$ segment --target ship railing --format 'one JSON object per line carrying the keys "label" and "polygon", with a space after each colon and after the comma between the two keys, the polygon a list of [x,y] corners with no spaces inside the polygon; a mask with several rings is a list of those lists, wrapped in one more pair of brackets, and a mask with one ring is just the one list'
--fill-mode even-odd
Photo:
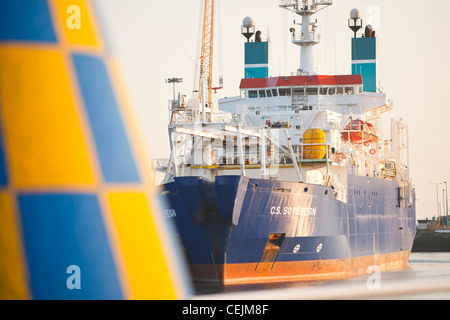
{"label": "ship railing", "polygon": [[297,33],[293,33],[292,36],[292,41],[295,43],[319,43],[320,41],[320,34],[317,32],[311,32],[303,33],[305,32],[301,32]]}
{"label": "ship railing", "polygon": [[156,171],[161,172],[166,171],[167,168],[169,164],[169,159],[165,158],[163,159],[152,159],[151,166],[153,171]]}
{"label": "ship railing", "polygon": [[294,103],[286,105],[261,106],[253,107],[248,107],[243,113],[256,113],[260,114],[262,112],[271,112],[290,111],[313,110],[318,110],[318,106],[317,104],[311,105],[313,104],[309,105],[308,104],[294,101]]}
{"label": "ship railing", "polygon": [[[292,10],[297,10],[299,6],[299,0],[280,0],[279,2],[279,6],[281,7],[288,8],[292,7],[294,9]],[[301,3],[301,0],[300,1]]]}
{"label": "ship railing", "polygon": [[315,0],[315,4],[318,5],[322,5],[326,6],[331,5],[333,4],[333,0]]}
{"label": "ship railing", "polygon": [[[210,113],[206,118],[207,123],[218,124],[231,124],[236,125],[242,122],[241,115],[236,114],[230,115],[226,113],[221,114],[217,113],[212,117]],[[171,125],[175,126],[178,125],[182,125],[200,123],[202,122],[202,115],[198,113],[194,114],[185,114],[176,116],[171,122]]]}
{"label": "ship railing", "polygon": [[317,0],[313,1],[313,3],[308,6],[304,6],[302,0],[280,0],[279,3],[279,7],[285,8],[292,11],[297,12],[303,11],[308,12],[315,12],[317,11],[316,6],[328,6],[333,4],[333,0]]}
{"label": "ship railing", "polygon": [[[273,145],[271,149],[265,155],[266,164],[275,165],[286,165],[293,164],[293,161],[290,156],[285,152],[288,146],[280,143],[278,146]],[[330,160],[325,156],[321,158],[313,159],[307,156],[303,156],[310,150],[305,150],[304,147],[309,148],[312,146],[325,146],[324,150],[328,149],[328,155],[331,156],[332,152],[332,148],[330,144],[326,143],[315,143],[311,144],[307,144],[295,146],[294,151],[297,161],[310,162],[310,163],[317,162],[325,163],[325,162]],[[235,150],[233,151],[225,150],[222,151],[227,154],[216,155],[212,158],[212,162],[216,165],[240,165],[239,153]],[[244,153],[244,158],[245,164],[256,165],[261,165],[261,157],[259,147],[259,145],[250,145],[246,142],[245,146],[246,150]],[[235,149],[233,144],[231,149]]]}
{"label": "ship railing", "polygon": [[172,125],[180,125],[187,124],[200,123],[202,120],[200,116],[200,118],[196,117],[188,117],[184,119],[178,119],[171,122]]}
{"label": "ship railing", "polygon": [[325,131],[326,130],[340,130],[340,122],[335,120],[336,119],[329,119],[327,120],[323,119],[318,121],[316,119],[315,126],[317,128],[319,128]]}
{"label": "ship railing", "polygon": [[328,101],[326,97],[319,97],[318,109],[321,110],[329,110],[338,113],[345,114],[352,113],[359,114],[363,113],[363,110],[361,106],[355,105],[337,105],[332,103]]}
{"label": "ship railing", "polygon": [[329,110],[337,113],[341,113],[344,111],[345,107],[338,105],[332,103],[328,101],[322,102],[320,98],[319,99],[319,110]]}
{"label": "ship railing", "polygon": [[[307,144],[303,144],[294,146],[294,153],[298,161],[311,162],[319,162],[324,163],[331,160],[332,152],[332,146],[328,143],[311,143]],[[273,150],[266,153],[265,159],[267,164],[292,164],[293,160],[284,152],[289,146],[282,144],[278,146],[273,146]],[[251,146],[246,145],[247,150],[244,154],[244,157],[246,164],[261,164],[259,147]],[[218,164],[223,164],[230,163],[234,165],[236,164],[240,164],[239,160],[239,156],[236,151],[232,152],[228,151],[226,155],[216,156],[214,162]],[[305,154],[311,151],[311,147],[319,147],[324,145],[323,151],[325,151],[325,155],[320,158],[312,158],[309,156],[305,156]],[[253,151],[249,151],[249,149],[253,149]]]}

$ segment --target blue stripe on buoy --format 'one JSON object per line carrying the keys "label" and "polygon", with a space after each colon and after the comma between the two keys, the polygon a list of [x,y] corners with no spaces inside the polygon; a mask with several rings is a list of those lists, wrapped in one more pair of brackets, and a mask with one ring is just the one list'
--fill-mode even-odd
{"label": "blue stripe on buoy", "polygon": [[4,40],[53,42],[57,42],[57,40],[53,27],[48,5],[46,0],[0,0],[0,41]]}
{"label": "blue stripe on buoy", "polygon": [[[122,299],[122,293],[110,243],[108,239],[106,229],[97,197],[89,194],[27,194],[18,196],[18,201],[21,214],[26,255],[30,277],[32,295],[34,299]],[[81,288],[74,288],[77,284]]]}
{"label": "blue stripe on buoy", "polygon": [[86,55],[74,54],[73,58],[79,83],[91,126],[104,178],[106,182],[140,182],[139,176],[129,143],[125,128],[122,122],[118,104],[104,63],[101,59]]}

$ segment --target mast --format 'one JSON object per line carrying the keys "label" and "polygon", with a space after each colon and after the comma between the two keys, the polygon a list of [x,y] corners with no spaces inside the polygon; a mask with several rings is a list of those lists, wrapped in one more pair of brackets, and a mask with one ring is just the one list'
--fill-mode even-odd
{"label": "mast", "polygon": [[[214,33],[214,12],[215,0],[204,0],[203,25],[202,39],[200,73],[198,98],[202,105],[202,111],[204,114],[206,105],[210,108],[212,108],[212,93],[213,57]],[[204,88],[205,84],[207,88]]]}
{"label": "mast", "polygon": [[328,6],[332,5],[332,0],[280,0],[280,7],[293,12],[301,16],[301,23],[296,23],[294,20],[294,24],[301,26],[301,30],[299,31],[292,27],[290,31],[292,34],[292,42],[301,47],[300,66],[300,72],[309,74],[310,75],[316,74],[315,69],[313,49],[315,45],[320,44],[320,34],[317,22],[317,20],[313,20],[313,15]]}

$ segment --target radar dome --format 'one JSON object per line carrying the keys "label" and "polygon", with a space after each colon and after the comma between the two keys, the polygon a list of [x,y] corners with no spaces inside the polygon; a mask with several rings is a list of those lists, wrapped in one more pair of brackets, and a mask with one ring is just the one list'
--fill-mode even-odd
{"label": "radar dome", "polygon": [[350,14],[350,18],[354,20],[360,19],[360,13],[358,9],[355,8],[351,10]]}
{"label": "radar dome", "polygon": [[249,28],[253,26],[254,25],[253,23],[253,19],[250,17],[245,17],[243,21],[243,25],[245,28]]}

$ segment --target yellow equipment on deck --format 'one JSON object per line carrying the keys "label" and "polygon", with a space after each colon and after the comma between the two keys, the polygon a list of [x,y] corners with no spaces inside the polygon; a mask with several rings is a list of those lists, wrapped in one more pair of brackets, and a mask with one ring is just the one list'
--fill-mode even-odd
{"label": "yellow equipment on deck", "polygon": [[326,142],[325,138],[326,136],[324,131],[320,129],[307,129],[303,135],[303,159],[323,159],[326,154]]}

